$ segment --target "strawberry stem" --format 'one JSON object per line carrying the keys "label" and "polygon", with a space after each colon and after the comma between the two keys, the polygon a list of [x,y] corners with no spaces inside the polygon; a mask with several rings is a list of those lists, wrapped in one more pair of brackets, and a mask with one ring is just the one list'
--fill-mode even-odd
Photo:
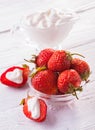
{"label": "strawberry stem", "polygon": [[32,55],[32,58],[30,60],[24,59],[25,61],[31,63],[35,63],[36,61],[37,56],[36,55]]}
{"label": "strawberry stem", "polygon": [[76,92],[78,91],[82,91],[82,87],[81,86],[76,88],[73,84],[70,83],[69,86],[67,94],[68,92],[70,95],[70,93],[78,99],[79,99]]}
{"label": "strawberry stem", "polygon": [[76,55],[80,56],[84,58],[86,58],[84,56],[78,53],[72,53],[71,56]]}
{"label": "strawberry stem", "polygon": [[26,60],[24,61],[31,63],[35,63],[35,60],[30,59],[32,60],[23,59]]}
{"label": "strawberry stem", "polygon": [[41,66],[43,67],[37,67],[35,72],[30,75],[29,77],[33,77],[32,78],[39,72],[47,69],[46,66]]}
{"label": "strawberry stem", "polygon": [[67,54],[66,52],[68,60],[72,60],[72,56],[75,55],[82,56],[80,57],[86,58],[82,55],[77,53],[71,53],[67,51]]}
{"label": "strawberry stem", "polygon": [[43,67],[39,67],[35,70],[37,70],[37,72],[44,70],[46,70],[46,66],[41,66]]}
{"label": "strawberry stem", "polygon": [[89,80],[84,81],[87,83],[88,83],[91,81]]}
{"label": "strawberry stem", "polygon": [[71,94],[74,96],[78,99],[79,99],[77,95],[76,90],[73,90],[75,91]]}

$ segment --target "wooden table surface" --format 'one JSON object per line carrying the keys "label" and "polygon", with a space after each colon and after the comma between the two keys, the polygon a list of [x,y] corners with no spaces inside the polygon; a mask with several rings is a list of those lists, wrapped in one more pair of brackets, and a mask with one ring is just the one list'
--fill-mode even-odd
{"label": "wooden table surface", "polygon": [[[0,74],[8,68],[14,65],[20,65],[24,63],[25,63],[24,58],[28,58],[31,54],[32,53],[34,48],[27,45],[23,36],[18,33],[13,34],[10,32],[6,32],[6,30],[10,30],[15,25],[19,25],[19,23],[22,17],[26,14],[39,9],[44,8],[54,7],[61,8],[67,7],[75,10],[82,9],[78,12],[79,18],[79,19],[74,26],[72,30],[68,36],[63,42],[62,45],[62,49],[66,49],[71,51],[73,52],[77,52],[84,55],[85,56],[85,60],[89,63],[91,70],[90,82],[86,85],[84,87],[83,91],[79,96],[79,100],[75,100],[72,104],[64,104],[64,106],[60,109],[48,109],[48,112],[46,120],[42,123],[37,123],[30,120],[25,117],[22,111],[22,106],[19,105],[20,102],[22,98],[26,96],[27,91],[29,87],[26,85],[23,87],[19,89],[14,89],[6,86],[0,83],[0,130],[56,130],[95,130],[95,4],[94,0],[64,0],[60,1],[56,0],[19,0],[0,0]],[[5,33],[3,32],[1,31],[5,31]]]}

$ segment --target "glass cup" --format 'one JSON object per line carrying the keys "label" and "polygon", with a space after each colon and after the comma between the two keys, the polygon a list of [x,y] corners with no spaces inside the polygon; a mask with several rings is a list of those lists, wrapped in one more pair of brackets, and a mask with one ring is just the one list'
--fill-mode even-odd
{"label": "glass cup", "polygon": [[41,99],[43,99],[46,103],[48,105],[49,109],[54,109],[59,108],[67,104],[69,104],[73,102],[75,98],[76,100],[76,97],[71,94],[67,94],[53,95],[49,95],[41,92],[37,90],[32,86],[31,81],[31,77],[28,81],[29,88],[29,92],[28,90],[30,96],[36,96]]}
{"label": "glass cup", "polygon": [[[24,17],[21,21],[20,27],[23,28],[21,29],[23,34],[25,34],[25,38],[28,43],[32,46],[33,46],[33,44],[38,48],[42,49],[47,48],[58,48],[56,49],[60,48],[58,49],[62,48],[60,47],[62,42],[69,34],[72,29],[73,26],[78,18],[77,14],[73,11],[69,9],[70,15],[71,13],[73,17],[72,17],[67,20],[64,19],[64,22],[61,23],[57,25],[49,26],[51,27],[42,28],[35,26],[26,24],[28,23],[26,22],[28,17],[32,15],[33,14],[30,14]],[[35,14],[34,12],[33,16]]]}

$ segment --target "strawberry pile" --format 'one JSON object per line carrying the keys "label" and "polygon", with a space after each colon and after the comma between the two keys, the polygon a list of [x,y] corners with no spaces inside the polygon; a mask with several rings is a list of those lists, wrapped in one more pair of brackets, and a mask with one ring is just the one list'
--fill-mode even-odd
{"label": "strawberry pile", "polygon": [[[28,78],[31,78],[31,87],[34,87],[36,90],[49,95],[71,94],[75,96],[78,100],[77,91],[82,91],[82,87],[81,84],[83,81],[88,82],[88,79],[90,75],[90,68],[88,63],[82,59],[83,58],[85,57],[81,55],[76,53],[72,53],[65,50],[56,50],[49,48],[45,48],[47,49],[41,50],[37,56],[35,55],[32,56],[31,60],[26,60],[25,58],[25,61],[36,64],[34,70],[32,70],[32,74],[28,65],[24,64],[22,67],[18,66],[13,66],[9,68],[2,73],[0,77],[0,79],[1,83],[6,85],[7,86],[17,88],[23,87],[27,82]],[[41,99],[34,96],[32,97],[31,98],[28,94],[27,98],[23,99],[21,103],[22,105],[23,103],[23,113],[30,119],[39,122],[41,122],[45,120],[47,112],[47,106],[44,100]],[[72,55],[76,55],[81,56],[81,58],[77,57],[76,57]],[[31,105],[32,103],[32,107]]]}
{"label": "strawberry pile", "polygon": [[35,63],[35,67],[36,69],[35,73],[32,73],[31,78],[31,87],[33,86],[35,89],[43,93],[51,95],[64,94],[70,94],[75,95],[78,99],[76,92],[78,91],[82,91],[81,81],[86,81],[86,83],[90,74],[90,68],[87,62],[79,58],[72,57],[74,56],[72,55],[77,55],[83,57],[83,58],[85,57],[79,54],[75,53],[73,53],[73,54],[65,50],[55,50],[48,48],[47,49],[41,50],[39,54],[36,56],[33,55],[33,58],[28,62]]}

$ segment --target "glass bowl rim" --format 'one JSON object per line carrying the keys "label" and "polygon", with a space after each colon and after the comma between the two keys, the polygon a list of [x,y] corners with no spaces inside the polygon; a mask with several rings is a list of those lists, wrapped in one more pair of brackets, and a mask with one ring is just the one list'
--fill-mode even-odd
{"label": "glass bowl rim", "polygon": [[48,99],[52,101],[66,101],[71,100],[75,98],[76,97],[71,94],[66,94],[52,95],[46,94],[39,91],[35,89],[31,83],[31,78],[28,79],[29,91],[31,96],[31,93],[35,92],[34,93],[33,97],[34,95],[43,99],[44,97],[44,99]]}

